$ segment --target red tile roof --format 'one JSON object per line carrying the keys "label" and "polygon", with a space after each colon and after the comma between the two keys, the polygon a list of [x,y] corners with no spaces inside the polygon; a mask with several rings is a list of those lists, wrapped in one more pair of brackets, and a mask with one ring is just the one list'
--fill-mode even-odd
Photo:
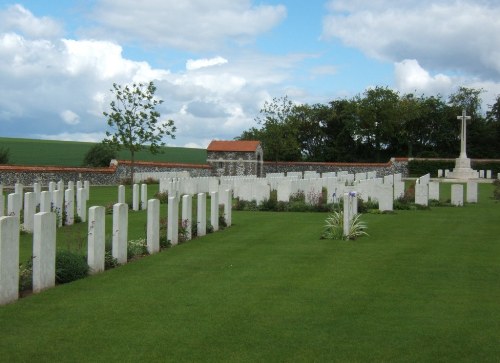
{"label": "red tile roof", "polygon": [[207,151],[227,151],[248,152],[255,152],[260,143],[259,141],[223,141],[213,140],[207,148]]}

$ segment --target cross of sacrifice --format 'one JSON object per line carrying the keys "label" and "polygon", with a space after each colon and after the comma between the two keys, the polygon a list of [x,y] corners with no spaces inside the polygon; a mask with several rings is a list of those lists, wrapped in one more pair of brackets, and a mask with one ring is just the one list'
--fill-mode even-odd
{"label": "cross of sacrifice", "polygon": [[471,116],[467,116],[466,114],[466,110],[464,109],[462,110],[462,114],[461,116],[457,116],[457,119],[462,121],[461,124],[461,136],[460,134],[461,146],[460,154],[459,158],[467,158],[466,151],[466,122],[471,119]]}

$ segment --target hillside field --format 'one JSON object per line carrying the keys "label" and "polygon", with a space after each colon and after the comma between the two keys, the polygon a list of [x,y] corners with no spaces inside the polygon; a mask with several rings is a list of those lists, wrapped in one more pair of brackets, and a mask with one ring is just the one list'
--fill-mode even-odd
{"label": "hillside field", "polygon": [[[29,139],[13,138],[0,138],[0,148],[6,148],[10,149],[9,164],[16,165],[36,165],[59,166],[69,166],[73,167],[82,166],[83,160],[86,153],[95,143],[85,142]],[[206,149],[200,149],[177,147],[164,147],[164,152],[154,155],[146,151],[141,151],[136,154],[136,160],[145,161],[172,162],[195,164],[206,164]],[[126,160],[130,159],[130,153],[126,150],[121,150],[118,155],[118,159]]]}

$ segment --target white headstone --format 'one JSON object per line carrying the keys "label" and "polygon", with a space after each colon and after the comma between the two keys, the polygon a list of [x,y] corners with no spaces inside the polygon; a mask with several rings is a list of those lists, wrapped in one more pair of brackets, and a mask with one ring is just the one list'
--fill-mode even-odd
{"label": "white headstone", "polygon": [[404,193],[405,183],[401,181],[395,181],[394,184],[394,200],[396,200],[403,197],[404,195]]}
{"label": "white headstone", "polygon": [[48,191],[43,191],[42,193],[41,191],[40,204],[40,212],[51,212],[51,205],[52,193]]}
{"label": "white headstone", "polygon": [[90,195],[90,185],[89,181],[84,181],[84,188],[86,192],[86,198],[88,202]]}
{"label": "white headstone", "polygon": [[198,193],[197,198],[197,235],[200,237],[205,235],[206,233],[206,194],[204,193]]}
{"label": "white headstone", "polygon": [[393,202],[394,201],[393,194],[393,185],[389,184],[376,184],[374,188],[375,188],[375,194],[377,197],[378,202],[380,211],[393,211]]}
{"label": "white headstone", "polygon": [[70,225],[74,224],[74,190],[72,189],[67,189],[65,192],[65,204],[64,202],[65,207],[66,217],[66,222],[65,220],[66,225]]}
{"label": "white headstone", "polygon": [[38,206],[40,204],[41,192],[41,187],[40,183],[35,182],[33,185],[33,192],[35,193],[36,199],[36,205]]}
{"label": "white headstone", "polygon": [[24,229],[29,232],[33,232],[34,226],[34,216],[36,212],[36,194],[31,192],[27,192],[26,194],[25,192],[24,205]]}
{"label": "white headstone", "polygon": [[159,223],[160,215],[160,201],[157,199],[152,199],[148,201],[147,216],[147,245],[148,253],[151,254],[159,252],[160,248],[159,239],[160,227]]}
{"label": "white headstone", "polygon": [[477,182],[469,181],[467,182],[466,193],[466,199],[467,203],[477,203],[478,201],[478,186]]}
{"label": "white headstone", "polygon": [[138,211],[139,209],[139,185],[137,184],[133,184],[132,195],[133,193],[133,199],[132,208],[134,211]]}
{"label": "white headstone", "polygon": [[20,196],[20,204],[21,208],[22,208],[24,200],[23,201],[24,193],[24,188],[23,184],[19,183],[15,183],[15,188],[14,193],[21,195]]}
{"label": "white headstone", "polygon": [[444,173],[443,174],[443,169],[438,169],[437,173],[437,177],[439,178],[443,177]]}
{"label": "white headstone", "polygon": [[58,227],[62,227],[63,221],[62,216],[63,218],[63,211],[64,195],[64,191],[61,189],[57,189],[59,190],[55,190],[52,194],[53,202],[53,207],[52,205],[53,210],[56,214],[57,224],[58,222]]}
{"label": "white headstone", "polygon": [[89,209],[88,234],[88,264],[90,268],[90,273],[95,274],[104,271],[105,265],[105,207],[99,206],[94,206]]}
{"label": "white headstone", "polygon": [[55,213],[49,212],[41,212],[34,215],[33,252],[33,292],[37,293],[45,289],[55,286],[55,271],[56,249],[56,217]]}
{"label": "white headstone", "polygon": [[191,240],[192,236],[191,230],[192,226],[192,196],[188,194],[189,195],[184,195],[182,198],[182,226],[187,229],[186,230],[186,240]]}
{"label": "white headstone", "polygon": [[214,232],[219,230],[219,197],[218,192],[212,192],[210,193],[211,199],[211,212],[210,219]]}
{"label": "white headstone", "polygon": [[118,203],[125,203],[125,186],[123,185],[119,185],[118,188]]}
{"label": "white headstone", "polygon": [[453,184],[451,187],[451,204],[455,206],[463,206],[463,185],[461,184]]}
{"label": "white headstone", "polygon": [[415,204],[423,205],[424,206],[428,206],[428,184],[415,184]]}
{"label": "white headstone", "polygon": [[117,259],[118,264],[123,264],[127,263],[127,253],[128,231],[128,205],[124,203],[117,203],[113,205],[113,224],[112,247],[112,256]]}
{"label": "white headstone", "polygon": [[10,216],[14,216],[18,218],[20,218],[21,205],[21,198],[20,194],[14,193],[12,193],[8,195],[7,200],[7,215]]}
{"label": "white headstone", "polygon": [[168,197],[168,205],[167,228],[167,238],[170,242],[173,247],[178,244],[178,205],[179,203],[177,197]]}
{"label": "white headstone", "polygon": [[57,188],[55,189],[60,190],[64,192],[64,182],[63,180],[59,180],[57,183]]}
{"label": "white headstone", "polygon": [[141,187],[141,200],[140,207],[141,205],[141,210],[146,210],[147,208],[147,191],[148,187],[147,184],[142,184]]}
{"label": "white headstone", "polygon": [[87,199],[86,195],[86,191],[84,188],[80,188],[78,189],[77,190],[77,214],[80,218],[82,222],[86,222],[86,212],[87,210],[86,205]]}
{"label": "white headstone", "polygon": [[487,179],[491,179],[492,177],[492,170],[486,170],[486,177]]}
{"label": "white headstone", "polygon": [[0,305],[8,304],[18,299],[19,287],[19,218],[10,216],[0,217],[0,301]]}
{"label": "white headstone", "polygon": [[438,182],[429,182],[428,187],[428,191],[429,195],[428,196],[429,200],[438,200],[439,202],[440,196],[440,183]]}
{"label": "white headstone", "polygon": [[228,189],[223,192],[226,194],[224,200],[224,216],[227,227],[230,227],[232,224],[232,189]]}
{"label": "white headstone", "polygon": [[479,170],[479,178],[484,178],[485,176],[485,171],[483,170]]}

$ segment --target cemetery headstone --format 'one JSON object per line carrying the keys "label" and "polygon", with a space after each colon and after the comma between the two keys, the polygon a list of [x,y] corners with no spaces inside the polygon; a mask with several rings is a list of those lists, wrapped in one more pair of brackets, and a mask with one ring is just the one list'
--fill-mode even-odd
{"label": "cemetery headstone", "polygon": [[212,192],[210,193],[211,199],[211,213],[210,218],[212,227],[214,232],[219,230],[219,197],[218,192]]}
{"label": "cemetery headstone", "polygon": [[134,211],[138,211],[139,209],[139,185],[137,184],[133,184],[133,187],[132,192],[133,196],[132,201],[133,199],[132,208]]}
{"label": "cemetery headstone", "polygon": [[189,195],[184,195],[182,198],[182,227],[185,228],[185,234],[186,240],[191,240],[192,236],[191,237],[192,219],[192,196],[188,194]]}
{"label": "cemetery headstone", "polygon": [[117,203],[113,205],[113,223],[112,246],[112,256],[117,259],[118,264],[123,264],[127,263],[127,253],[128,231],[128,205],[124,203]]}
{"label": "cemetery headstone", "polygon": [[34,226],[34,216],[36,212],[36,194],[32,192],[27,192],[26,194],[25,192],[24,205],[24,229],[28,232],[33,232]]}
{"label": "cemetery headstone", "polygon": [[151,254],[159,252],[160,248],[159,240],[160,236],[160,226],[159,222],[160,216],[160,201],[157,199],[152,199],[148,201],[147,216],[147,245],[148,253]]}
{"label": "cemetery headstone", "polygon": [[141,205],[140,203],[141,210],[146,210],[147,208],[147,184],[142,184],[141,187]]}
{"label": "cemetery headstone", "polygon": [[41,212],[34,215],[33,253],[33,290],[36,293],[48,288],[55,286],[55,271],[56,249],[56,217],[55,213],[49,212]]}
{"label": "cemetery headstone", "polygon": [[19,218],[12,216],[4,216],[0,218],[0,301],[0,305],[8,304],[18,299],[19,293]]}
{"label": "cemetery headstone", "polygon": [[455,206],[463,206],[463,185],[461,184],[453,184],[451,187],[451,204]]}
{"label": "cemetery headstone", "polygon": [[467,203],[477,203],[478,201],[478,182],[468,181],[466,187],[466,199]]}
{"label": "cemetery headstone", "polygon": [[118,203],[125,203],[125,186],[123,185],[119,185],[118,188]]}
{"label": "cemetery headstone", "polygon": [[200,237],[206,235],[206,220],[207,222],[206,215],[206,194],[204,193],[198,193],[197,204],[197,235]]}
{"label": "cemetery headstone", "polygon": [[178,244],[178,205],[178,201],[177,197],[173,196],[168,198],[168,205],[167,228],[167,238],[170,242],[173,247]]}
{"label": "cemetery headstone", "polygon": [[88,264],[90,268],[90,273],[95,274],[104,271],[105,265],[105,207],[99,206],[94,206],[89,208],[88,235]]}

